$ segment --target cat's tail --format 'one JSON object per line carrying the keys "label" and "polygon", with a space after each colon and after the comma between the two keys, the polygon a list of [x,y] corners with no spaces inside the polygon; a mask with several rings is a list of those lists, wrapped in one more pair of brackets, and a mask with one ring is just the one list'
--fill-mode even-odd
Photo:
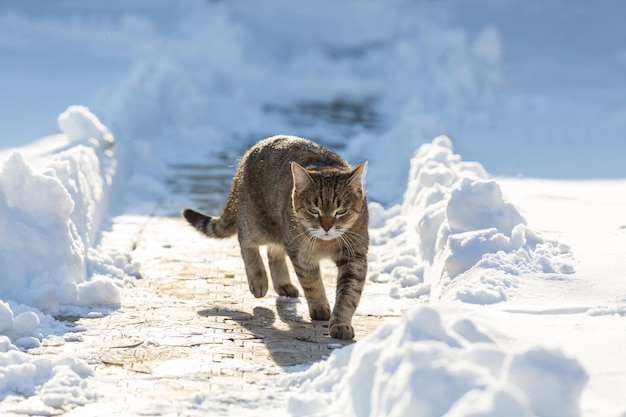
{"label": "cat's tail", "polygon": [[237,233],[238,197],[239,186],[241,179],[239,175],[235,175],[232,183],[230,192],[224,209],[219,217],[214,217],[203,214],[191,209],[185,209],[181,214],[194,228],[208,236],[214,238],[227,238]]}
{"label": "cat's tail", "polygon": [[236,215],[233,215],[225,210],[221,217],[212,217],[190,209],[183,210],[182,215],[194,228],[208,236],[214,238],[226,238],[236,234]]}

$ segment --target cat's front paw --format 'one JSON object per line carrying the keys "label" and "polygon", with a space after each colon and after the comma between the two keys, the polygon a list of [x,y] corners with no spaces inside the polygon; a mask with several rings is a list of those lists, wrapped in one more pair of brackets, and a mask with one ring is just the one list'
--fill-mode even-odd
{"label": "cat's front paw", "polygon": [[311,319],[314,320],[325,321],[329,320],[331,315],[330,306],[326,305],[328,306],[317,306],[309,307],[309,311]]}
{"label": "cat's front paw", "polygon": [[298,298],[299,294],[299,290],[292,284],[287,284],[280,286],[277,290],[278,295],[294,298]]}
{"label": "cat's front paw", "polygon": [[348,340],[352,340],[355,335],[354,330],[351,324],[347,323],[334,323],[330,322],[329,329],[330,336],[337,339]]}
{"label": "cat's front paw", "polygon": [[264,297],[267,293],[268,289],[268,285],[267,278],[264,282],[262,279],[258,279],[253,281],[249,281],[249,288],[251,292],[254,296],[256,298],[260,298]]}

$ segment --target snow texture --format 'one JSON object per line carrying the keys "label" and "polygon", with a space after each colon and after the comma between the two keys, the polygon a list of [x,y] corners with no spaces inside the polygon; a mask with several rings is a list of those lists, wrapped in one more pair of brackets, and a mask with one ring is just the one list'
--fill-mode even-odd
{"label": "snow texture", "polygon": [[[379,227],[372,230],[373,238],[371,280],[397,283],[391,295],[417,298],[427,296],[431,304],[455,300],[477,304],[492,304],[512,298],[519,274],[569,274],[574,272],[572,255],[569,246],[544,239],[526,225],[526,221],[513,204],[504,197],[498,183],[492,179],[478,162],[463,162],[460,155],[454,153],[452,141],[445,135],[421,146],[412,158],[407,190],[401,208],[388,210],[387,221],[375,220]],[[371,204],[377,217],[384,217],[378,205]]]}
{"label": "snow texture", "polygon": [[0,411],[7,411],[6,406],[10,406],[13,402],[14,397],[31,397],[29,401],[20,404],[21,412],[40,415],[52,415],[56,414],[65,407],[74,407],[85,404],[93,400],[93,396],[88,388],[88,378],[93,373],[89,365],[84,361],[68,357],[47,355],[35,357],[16,350],[7,337],[0,335],[0,401]]}
{"label": "snow texture", "polygon": [[[440,314],[431,307],[422,306],[411,311],[397,322],[386,323],[360,343],[333,352],[327,361],[315,364],[308,370],[290,377],[286,383],[297,383],[300,391],[290,399],[289,410],[294,416],[412,417],[417,415],[423,417],[454,417],[547,416],[575,417],[580,415],[578,398],[587,381],[587,375],[578,362],[555,349],[536,348],[517,352],[508,352],[500,348],[468,321],[447,326],[443,324]],[[457,327],[472,330],[470,340],[453,329]]]}
{"label": "snow texture", "polygon": [[[114,142],[112,135],[86,107],[72,105],[58,117],[59,127],[72,145],[55,155],[42,172],[36,172],[19,151],[14,151],[0,167],[0,309],[0,398],[15,395],[28,397],[37,392],[43,410],[61,409],[66,404],[82,404],[88,401],[83,392],[84,381],[92,372],[83,360],[60,357],[33,357],[15,350],[34,348],[57,326],[50,315],[71,314],[86,315],[90,308],[121,303],[121,279],[134,268],[120,269],[109,254],[101,254],[93,249],[106,211],[117,163],[111,148]],[[107,275],[91,273],[95,270],[108,271]]]}
{"label": "snow texture", "polygon": [[103,285],[109,278],[101,277],[92,283],[88,272],[89,262],[98,262],[97,254],[89,251],[93,246],[108,204],[108,196],[112,183],[116,162],[111,152],[103,148],[113,144],[111,133],[85,107],[73,106],[59,116],[59,127],[73,142],[70,148],[56,155],[42,173],[35,172],[18,151],[12,153],[0,168],[0,210],[2,222],[0,226],[0,261],[3,265],[0,293],[0,298],[28,305],[50,314],[59,314],[65,305],[99,305],[120,303],[119,289],[113,284]]}

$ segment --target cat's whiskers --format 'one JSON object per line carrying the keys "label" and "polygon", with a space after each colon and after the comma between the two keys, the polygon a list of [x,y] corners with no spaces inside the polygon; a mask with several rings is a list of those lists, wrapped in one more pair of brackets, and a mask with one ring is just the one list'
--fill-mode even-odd
{"label": "cat's whiskers", "polygon": [[343,244],[347,251],[348,255],[350,258],[354,258],[356,256],[356,252],[354,247],[356,243],[354,238],[350,236],[349,231],[345,231],[347,232],[342,233],[339,238],[340,240]]}
{"label": "cat's whiskers", "polygon": [[309,230],[304,230],[304,231],[294,236],[289,242],[289,244],[291,244],[297,239],[301,237],[302,236],[311,234]]}
{"label": "cat's whiskers", "polygon": [[358,233],[355,232],[348,229],[349,230],[346,230],[344,234],[348,236],[346,237],[349,237],[351,241],[354,245],[358,246],[362,244],[362,243],[358,241],[363,237]]}
{"label": "cat's whiskers", "polygon": [[315,237],[311,235],[311,234],[307,232],[305,239],[301,242],[300,247],[300,251],[299,253],[301,257],[311,258],[311,256],[313,252],[313,248],[315,244]]}

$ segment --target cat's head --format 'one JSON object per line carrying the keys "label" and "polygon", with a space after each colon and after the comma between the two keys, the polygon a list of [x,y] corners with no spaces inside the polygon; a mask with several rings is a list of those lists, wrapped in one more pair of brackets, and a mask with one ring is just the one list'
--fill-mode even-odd
{"label": "cat's head", "polygon": [[306,169],[295,162],[290,163],[293,179],[293,187],[292,200],[294,215],[313,237],[324,240],[330,240],[338,238],[350,229],[366,206],[366,201],[363,182],[367,160],[352,169],[345,169],[334,167],[327,167],[320,170]]}

